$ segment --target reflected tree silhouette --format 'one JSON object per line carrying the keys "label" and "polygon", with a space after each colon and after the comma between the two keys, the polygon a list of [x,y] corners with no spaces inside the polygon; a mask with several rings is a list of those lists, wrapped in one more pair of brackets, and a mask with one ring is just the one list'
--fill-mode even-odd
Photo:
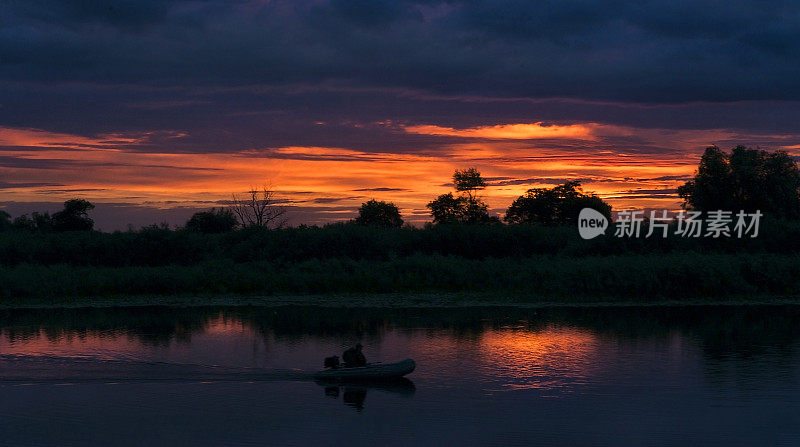
{"label": "reflected tree silhouette", "polygon": [[788,305],[752,306],[639,307],[593,308],[587,307],[526,309],[501,307],[388,309],[384,308],[353,308],[332,312],[329,308],[309,306],[290,306],[275,308],[243,307],[222,307],[173,308],[169,307],[50,309],[0,309],[0,337],[10,343],[42,337],[53,342],[69,338],[107,337],[111,335],[128,336],[148,346],[165,346],[173,341],[189,342],[194,334],[204,333],[215,322],[226,321],[238,322],[266,338],[294,341],[309,337],[342,340],[362,338],[379,343],[388,332],[438,334],[443,331],[457,340],[476,341],[487,331],[513,327],[517,330],[538,331],[554,326],[567,326],[586,329],[601,337],[612,337],[623,340],[652,339],[666,340],[677,332],[694,341],[707,361],[718,361],[730,358],[757,358],[764,355],[776,355],[791,359],[798,355],[797,345],[800,341],[800,307]]}

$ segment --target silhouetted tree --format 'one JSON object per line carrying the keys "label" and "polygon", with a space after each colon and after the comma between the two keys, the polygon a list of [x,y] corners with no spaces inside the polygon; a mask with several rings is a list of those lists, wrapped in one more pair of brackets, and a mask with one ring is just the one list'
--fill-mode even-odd
{"label": "silhouetted tree", "polygon": [[236,217],[230,209],[224,208],[213,208],[210,210],[193,214],[186,224],[186,230],[204,233],[219,233],[231,231],[237,226],[238,222]]}
{"label": "silhouetted tree", "polygon": [[5,231],[11,228],[12,225],[11,218],[10,214],[3,210],[0,210],[0,231]]}
{"label": "silhouetted tree", "polygon": [[26,213],[15,218],[12,223],[12,228],[19,230],[27,230],[32,231],[36,230],[36,225],[33,219],[30,218]]}
{"label": "silhouetted tree", "polygon": [[495,216],[490,216],[488,212],[488,206],[480,200],[471,199],[464,196],[456,197],[451,193],[441,195],[426,205],[430,209],[434,224],[463,223],[473,224],[478,223],[500,223],[499,218]]}
{"label": "silhouetted tree", "polygon": [[12,229],[34,231],[52,231],[52,218],[48,212],[41,213],[37,212],[33,212],[30,217],[26,214],[21,215],[14,219],[12,223]]}
{"label": "silhouetted tree", "polygon": [[435,224],[450,223],[457,223],[463,221],[466,207],[466,199],[463,197],[456,197],[451,193],[447,193],[439,196],[434,200],[426,205],[430,210]]}
{"label": "silhouetted tree", "polygon": [[474,168],[469,168],[464,170],[457,170],[454,172],[453,179],[456,191],[461,192],[466,192],[469,199],[473,201],[477,200],[477,192],[485,188],[486,184],[479,172]]}
{"label": "silhouetted tree", "polygon": [[463,170],[456,170],[453,176],[453,180],[456,191],[461,192],[461,196],[455,196],[451,193],[441,195],[426,205],[430,209],[434,224],[453,223],[499,223],[499,218],[489,215],[487,205],[478,198],[478,191],[486,188],[486,183],[475,168],[470,168]]}
{"label": "silhouetted tree", "polygon": [[678,194],[683,199],[685,208],[706,212],[719,209],[733,211],[744,210],[748,212],[759,211],[790,219],[800,219],[800,169],[788,153],[784,151],[769,152],[757,149],[749,149],[741,145],[736,147],[728,154],[714,146],[708,147],[702,157],[694,179],[679,187]]}
{"label": "silhouetted tree", "polygon": [[260,189],[253,188],[244,196],[239,196],[235,194],[232,197],[233,203],[231,208],[243,227],[278,228],[285,225],[286,221],[283,217],[287,210],[278,204],[276,195],[269,185],[265,185]]}
{"label": "silhouetted tree", "polygon": [[462,222],[471,224],[476,223],[500,223],[499,217],[495,216],[490,216],[488,212],[488,205],[482,201],[481,201],[476,198],[467,198],[466,202],[466,206],[464,209]]}
{"label": "silhouetted tree", "polygon": [[56,231],[89,231],[93,229],[94,221],[88,217],[88,212],[96,207],[88,201],[83,199],[72,199],[64,202],[64,210],[52,214],[52,229]]}
{"label": "silhouetted tree", "polygon": [[537,188],[529,189],[526,193],[515,200],[508,209],[504,219],[510,223],[536,223],[548,225],[576,224],[581,208],[592,208],[611,219],[611,206],[595,195],[589,194],[584,194],[579,181],[569,181],[562,185],[555,186],[551,189],[543,188]]}
{"label": "silhouetted tree", "polygon": [[390,227],[399,227],[403,225],[403,221],[399,209],[395,204],[373,199],[363,203],[359,209],[359,216],[354,220],[357,224]]}

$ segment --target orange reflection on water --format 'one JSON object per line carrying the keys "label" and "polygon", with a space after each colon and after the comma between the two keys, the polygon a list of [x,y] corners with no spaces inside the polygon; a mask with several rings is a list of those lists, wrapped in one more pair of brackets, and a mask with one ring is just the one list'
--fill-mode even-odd
{"label": "orange reflection on water", "polygon": [[520,330],[508,329],[492,330],[485,332],[481,338],[479,352],[482,357],[481,364],[497,373],[509,378],[524,379],[521,383],[509,384],[514,388],[551,388],[556,384],[563,384],[566,379],[581,382],[592,374],[596,367],[599,344],[596,334],[584,329],[565,327],[550,327],[540,330]]}
{"label": "orange reflection on water", "polygon": [[172,325],[157,328],[152,331],[132,331],[122,328],[118,329],[52,328],[21,331],[17,329],[7,328],[0,331],[0,353],[15,355],[50,355],[74,357],[113,358],[140,357],[144,353],[152,352],[155,345],[175,350],[177,344],[197,338],[206,343],[218,343],[219,339],[237,340],[243,337],[248,339],[254,336],[253,330],[239,319],[226,316],[221,313],[196,326],[188,325],[176,320]]}
{"label": "orange reflection on water", "polygon": [[0,332],[0,353],[15,355],[52,355],[72,357],[83,357],[87,356],[103,358],[120,357],[137,354],[146,348],[140,340],[132,336],[114,331],[50,331],[42,329],[37,331],[20,336],[11,333],[7,330]]}
{"label": "orange reflection on water", "polygon": [[203,328],[203,333],[211,335],[222,335],[246,332],[252,332],[252,330],[247,326],[240,319],[227,316],[221,312],[216,317],[207,321]]}

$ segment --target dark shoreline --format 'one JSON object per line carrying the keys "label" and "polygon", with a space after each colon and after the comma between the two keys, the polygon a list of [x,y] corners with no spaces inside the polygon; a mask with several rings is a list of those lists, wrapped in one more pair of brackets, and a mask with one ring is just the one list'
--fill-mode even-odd
{"label": "dark shoreline", "polygon": [[681,238],[677,237],[629,239],[608,236],[583,241],[573,227],[510,225],[439,225],[428,228],[377,228],[348,224],[268,230],[240,230],[219,234],[200,234],[187,231],[150,228],[125,233],[75,232],[57,233],[18,231],[0,232],[0,308],[27,307],[157,305],[182,306],[311,304],[325,306],[462,306],[467,304],[519,306],[674,305],[720,303],[793,303],[800,300],[800,223],[765,219],[760,237],[751,239]]}
{"label": "dark shoreline", "polygon": [[179,305],[196,302],[329,302],[360,302],[393,305],[397,303],[429,303],[460,304],[466,301],[533,304],[549,303],[570,304],[633,302],[645,304],[653,302],[724,302],[769,301],[800,297],[800,255],[668,253],[664,254],[570,257],[491,258],[475,259],[436,255],[420,255],[384,260],[355,260],[347,258],[313,259],[298,263],[258,262],[249,263],[209,262],[187,265],[109,267],[105,266],[51,265],[22,264],[14,267],[0,267],[0,305],[40,303],[109,302],[113,303],[142,302],[153,304],[175,302]]}
{"label": "dark shoreline", "polygon": [[519,297],[508,297],[498,300],[496,294],[369,294],[363,295],[250,296],[127,296],[50,300],[44,299],[22,300],[8,300],[0,303],[0,309],[33,309],[143,307],[261,307],[308,306],[338,308],[459,308],[482,307],[537,308],[577,307],[678,307],[701,306],[767,306],[800,305],[800,296],[766,296],[751,298],[746,297],[719,299],[701,299],[679,300],[671,299],[621,300],[589,298],[568,300],[543,299],[538,301],[523,300]]}

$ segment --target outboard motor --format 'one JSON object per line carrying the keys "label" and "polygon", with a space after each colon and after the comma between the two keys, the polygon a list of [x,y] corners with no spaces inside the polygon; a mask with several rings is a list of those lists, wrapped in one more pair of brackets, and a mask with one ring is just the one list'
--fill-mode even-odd
{"label": "outboard motor", "polygon": [[338,368],[340,364],[339,357],[337,356],[332,356],[330,357],[326,357],[324,360],[324,367],[327,368]]}

